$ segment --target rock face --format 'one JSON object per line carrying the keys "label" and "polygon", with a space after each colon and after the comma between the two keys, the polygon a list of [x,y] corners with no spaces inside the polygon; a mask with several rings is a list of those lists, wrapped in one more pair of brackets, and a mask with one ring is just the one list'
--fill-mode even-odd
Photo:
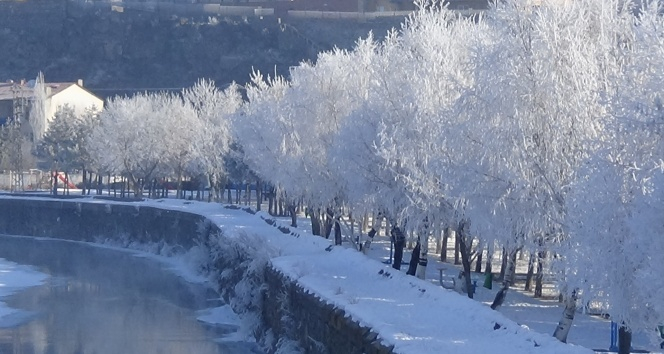
{"label": "rock face", "polygon": [[279,20],[274,17],[227,17],[189,14],[185,16],[157,9],[153,11],[125,9],[121,12],[114,11],[107,5],[103,7],[61,0],[40,1],[29,0],[25,1],[0,1],[0,68],[0,80],[33,78],[42,70],[48,82],[71,81],[82,78],[91,90],[103,96],[133,92],[137,88],[178,88],[191,85],[200,77],[212,78],[220,85],[234,81],[241,83],[248,81],[252,69],[271,74],[275,72],[287,75],[289,67],[307,60],[315,60],[317,52],[335,47],[350,49],[359,37],[366,37],[370,30],[378,37],[382,37],[392,27],[398,27],[403,18],[390,18],[367,22],[336,20]]}

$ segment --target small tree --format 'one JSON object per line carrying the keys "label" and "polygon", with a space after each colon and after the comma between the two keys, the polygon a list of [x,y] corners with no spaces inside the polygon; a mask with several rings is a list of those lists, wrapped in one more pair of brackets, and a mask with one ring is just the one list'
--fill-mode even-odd
{"label": "small tree", "polygon": [[[81,154],[84,142],[82,133],[77,129],[79,120],[72,107],[65,105],[58,108],[53,119],[50,124],[48,129],[41,140],[38,144],[36,150],[36,156],[42,160],[49,169],[53,171],[53,178],[52,193],[57,195],[57,175],[58,171],[64,171],[66,177],[71,170],[81,167]],[[67,186],[64,187],[68,191]]]}

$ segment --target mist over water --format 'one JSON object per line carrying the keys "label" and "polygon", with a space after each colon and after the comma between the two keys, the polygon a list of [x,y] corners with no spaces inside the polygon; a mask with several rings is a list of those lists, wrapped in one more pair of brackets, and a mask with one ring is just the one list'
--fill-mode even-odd
{"label": "mist over water", "polygon": [[64,241],[4,236],[0,235],[0,257],[17,263],[35,266],[36,269],[51,276],[44,285],[34,287],[2,299],[8,306],[21,310],[16,314],[0,319],[0,353],[47,354],[95,353],[99,354],[136,353],[144,354],[191,353],[203,354],[214,353],[261,353],[253,343],[225,342],[219,339],[235,331],[234,326],[213,326],[197,321],[197,311],[222,305],[217,294],[202,284],[189,283],[166,269],[156,261],[135,256],[131,253]]}

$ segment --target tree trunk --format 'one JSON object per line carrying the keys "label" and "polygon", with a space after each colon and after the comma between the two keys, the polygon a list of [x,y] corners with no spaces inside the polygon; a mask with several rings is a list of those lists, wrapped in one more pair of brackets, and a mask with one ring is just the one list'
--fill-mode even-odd
{"label": "tree trunk", "polygon": [[563,310],[563,315],[559,323],[554,332],[553,336],[557,339],[566,344],[568,334],[572,326],[572,324],[576,311],[577,291],[575,288],[567,300],[564,311]]}
{"label": "tree trunk", "polygon": [[[378,231],[376,231],[380,228],[379,224],[380,225],[382,221],[379,216],[375,217],[374,217],[372,222],[372,226],[368,233],[368,237],[363,246],[362,245],[362,250],[366,255],[366,253],[370,248],[372,242],[373,242],[374,238]],[[365,220],[368,220],[368,217],[365,216]]]}
{"label": "tree trunk", "polygon": [[415,274],[417,278],[422,279],[426,279],[426,271],[428,264],[428,228],[425,227],[424,232],[419,235],[418,245],[419,243],[419,252],[417,252],[419,259],[417,266],[416,272]]}
{"label": "tree trunk", "polygon": [[86,169],[83,169],[82,172],[82,195],[86,195],[87,179],[87,173]]}
{"label": "tree trunk", "polygon": [[[280,216],[284,216],[284,200],[283,196],[280,195],[278,198],[278,215]],[[329,237],[329,234],[328,235]]]}
{"label": "tree trunk", "polygon": [[296,206],[293,202],[293,204],[290,204],[290,206],[288,208],[290,214],[291,220],[291,227],[297,227],[297,219]]}
{"label": "tree trunk", "polygon": [[90,171],[88,171],[88,182],[87,191],[87,195],[90,195],[93,183],[92,184],[93,177],[93,173]]}
{"label": "tree trunk", "polygon": [[463,266],[464,279],[465,283],[465,288],[468,297],[472,299],[474,295],[474,293],[471,282],[471,268],[472,246],[473,239],[468,234],[468,230],[470,226],[469,221],[462,220],[459,224],[454,237],[458,240],[459,250],[461,254],[461,262]]}
{"label": "tree trunk", "polygon": [[68,171],[65,171],[65,182],[62,184],[64,184],[65,194],[68,195],[70,194],[70,190],[69,183],[70,185]]}
{"label": "tree trunk", "polygon": [[534,268],[535,256],[533,253],[530,253],[529,262],[527,273],[525,281],[524,291],[530,291],[531,289],[531,285],[534,272]]}
{"label": "tree trunk", "polygon": [[409,266],[407,271],[406,273],[413,276],[416,274],[417,266],[418,265],[420,248],[421,247],[419,241],[415,246],[411,254],[411,258],[409,262]]}
{"label": "tree trunk", "polygon": [[[320,212],[317,210],[315,210],[310,213],[309,213],[311,220],[312,230],[312,234],[314,235],[321,236]],[[271,201],[271,198],[268,199]],[[271,202],[270,205],[272,204]]]}
{"label": "tree trunk", "polygon": [[333,223],[333,213],[331,209],[327,207],[324,220],[325,229],[324,227],[324,236],[327,240],[330,236],[332,231]]}
{"label": "tree trunk", "polygon": [[628,354],[631,352],[631,348],[632,334],[630,330],[623,325],[620,325],[618,333],[618,354]]}
{"label": "tree trunk", "polygon": [[507,253],[504,247],[503,247],[501,256],[502,260],[501,263],[501,267],[498,279],[497,280],[501,281],[501,282],[505,280],[505,276],[506,270],[508,263],[507,261],[508,257]]}
{"label": "tree trunk", "polygon": [[405,245],[406,241],[405,236],[398,226],[393,225],[391,233],[392,237],[394,240],[394,244],[395,246],[393,263],[392,267],[395,269],[400,270],[403,257],[403,252]]}
{"label": "tree trunk", "polygon": [[256,209],[257,211],[261,211],[262,199],[262,184],[260,179],[257,179],[256,184],[256,199],[257,197]]}
{"label": "tree trunk", "polygon": [[485,273],[492,273],[492,261],[495,244],[494,242],[490,242],[488,245],[487,249],[487,253],[485,269]]}
{"label": "tree trunk", "polygon": [[57,196],[58,192],[57,188],[58,184],[57,180],[58,178],[58,173],[57,169],[53,172],[52,177],[52,194]]}
{"label": "tree trunk", "polygon": [[436,243],[435,254],[439,254],[441,252],[442,248],[442,238],[443,238],[441,230],[439,224],[435,224],[433,229],[434,237],[435,235]]}
{"label": "tree trunk", "polygon": [[441,262],[446,262],[447,260],[447,254],[448,242],[451,231],[451,228],[447,227],[444,230],[441,250],[440,257]]}
{"label": "tree trunk", "polygon": [[185,199],[186,196],[183,190],[183,186],[182,175],[181,169],[178,169],[177,174],[177,180],[176,195],[176,199]]}
{"label": "tree trunk", "polygon": [[534,298],[538,298],[542,297],[543,283],[543,263],[546,257],[546,252],[538,252],[537,269],[537,273],[535,279],[535,283]]}
{"label": "tree trunk", "polygon": [[481,273],[482,266],[483,252],[483,248],[484,247],[480,248],[478,246],[477,255],[475,266],[475,273]]}
{"label": "tree trunk", "polygon": [[336,215],[334,218],[334,233],[335,245],[341,245],[342,243],[341,224],[340,215]]}
{"label": "tree trunk", "polygon": [[510,280],[509,278],[510,284],[515,284],[516,274],[517,254],[517,252],[515,252],[512,256],[511,263],[511,267],[512,267],[510,275]]}
{"label": "tree trunk", "polygon": [[458,229],[456,232],[455,230],[455,243],[454,260],[454,264],[457,265],[461,264],[460,257],[460,242],[458,233]]}
{"label": "tree trunk", "polygon": [[212,202],[213,198],[217,197],[216,196],[216,175],[214,174],[208,174],[208,182],[210,185],[208,197],[207,199],[208,203]]}
{"label": "tree trunk", "polygon": [[504,273],[503,284],[501,288],[498,293],[497,293],[491,306],[491,308],[495,310],[503,304],[512,281],[515,268],[515,264],[516,256],[518,249],[516,249],[508,255],[506,254],[507,258],[508,258]]}

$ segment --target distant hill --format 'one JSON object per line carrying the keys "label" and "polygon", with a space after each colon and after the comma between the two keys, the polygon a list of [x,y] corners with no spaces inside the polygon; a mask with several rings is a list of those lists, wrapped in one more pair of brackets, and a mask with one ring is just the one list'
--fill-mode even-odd
{"label": "distant hill", "polygon": [[245,84],[253,68],[268,73],[288,74],[289,67],[305,60],[315,60],[317,52],[335,47],[351,48],[359,37],[366,37],[369,31],[381,38],[391,27],[399,27],[402,17],[384,18],[372,21],[305,19],[279,20],[273,16],[260,17],[180,16],[157,11],[124,9],[120,12],[97,8],[64,1],[32,1],[16,2],[0,1],[0,68],[0,81],[11,79],[33,79],[39,71],[43,71],[47,81],[68,81],[83,79],[88,88],[102,96],[155,88],[176,89],[193,84],[200,77],[212,78],[220,85],[234,81]]}

